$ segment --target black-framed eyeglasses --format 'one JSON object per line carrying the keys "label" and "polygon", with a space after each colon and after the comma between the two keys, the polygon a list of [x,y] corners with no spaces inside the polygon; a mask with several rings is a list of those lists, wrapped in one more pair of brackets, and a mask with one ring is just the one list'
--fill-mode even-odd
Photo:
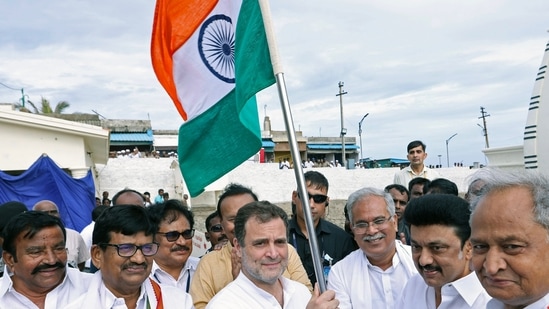
{"label": "black-framed eyeglasses", "polygon": [[136,253],[139,248],[144,256],[152,256],[156,254],[160,244],[152,242],[154,243],[150,243],[144,244],[139,246],[134,244],[118,244],[100,243],[99,246],[107,247],[108,246],[115,247],[119,256],[124,257],[132,257]]}
{"label": "black-framed eyeglasses", "polygon": [[223,228],[221,224],[218,224],[211,226],[210,229],[212,232],[222,232],[223,230]]}
{"label": "black-framed eyeglasses", "polygon": [[355,234],[365,234],[370,226],[374,228],[379,228],[377,229],[383,228],[388,221],[393,217],[391,216],[387,216],[389,217],[384,217],[378,218],[371,222],[363,222],[353,225],[352,229]]}
{"label": "black-framed eyeglasses", "polygon": [[178,240],[180,236],[183,236],[183,238],[188,240],[193,238],[195,230],[193,229],[187,229],[182,232],[174,231],[170,231],[165,233],[159,232],[156,233],[160,235],[165,235],[166,239],[170,242],[174,242]]}
{"label": "black-framed eyeglasses", "polygon": [[[313,199],[314,202],[318,204],[318,203],[322,203],[326,202],[326,201],[328,197],[327,195],[317,194],[311,194],[308,192],[309,201],[311,199]],[[298,192],[298,196],[301,200],[300,194]]]}

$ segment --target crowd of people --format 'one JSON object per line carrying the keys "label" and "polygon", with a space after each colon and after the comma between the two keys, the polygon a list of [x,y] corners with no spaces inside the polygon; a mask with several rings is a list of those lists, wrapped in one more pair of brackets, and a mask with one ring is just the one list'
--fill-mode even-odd
{"label": "crowd of people", "polygon": [[[393,182],[384,188],[364,187],[351,194],[347,199],[344,214],[347,224],[342,228],[328,221],[325,215],[330,203],[328,179],[318,170],[308,170],[304,175],[306,188],[289,190],[292,207],[290,214],[268,201],[263,201],[246,184],[230,183],[219,197],[215,210],[203,222],[197,223],[185,200],[170,199],[161,188],[154,200],[135,190],[125,189],[112,196],[112,205],[97,205],[92,213],[93,222],[79,233],[65,228],[55,202],[44,200],[29,208],[17,200],[0,205],[0,223],[3,275],[0,281],[0,308],[280,308],[367,308],[549,308],[549,263],[549,177],[532,170],[512,171],[484,168],[471,175],[466,195],[460,196],[456,184],[422,164],[427,156],[425,144],[414,140],[407,147],[410,166],[396,173]],[[206,226],[205,237],[212,245],[202,257],[192,257],[194,232],[198,224]],[[321,269],[316,269],[313,257],[321,259]],[[305,211],[310,212],[312,222],[307,223]],[[316,245],[310,246],[314,236]]]}

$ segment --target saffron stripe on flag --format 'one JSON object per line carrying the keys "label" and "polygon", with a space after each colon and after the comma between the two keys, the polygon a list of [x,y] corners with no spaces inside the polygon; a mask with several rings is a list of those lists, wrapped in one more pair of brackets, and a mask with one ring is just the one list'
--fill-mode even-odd
{"label": "saffron stripe on flag", "polygon": [[[166,65],[169,61],[155,61],[155,56],[170,54],[173,62],[172,75],[165,74],[158,78],[173,99],[172,91],[168,90],[171,84],[175,87],[177,101],[173,100],[177,107],[182,98],[194,98],[183,102],[181,109],[186,110],[185,106],[197,113],[180,127],[178,148],[180,167],[191,196],[195,196],[201,193],[205,187],[221,177],[258,152],[261,146],[261,138],[255,94],[275,82],[260,9],[257,0],[244,0],[238,8],[239,1],[221,1],[204,17],[204,21],[215,21],[212,40],[219,37],[232,38],[224,27],[231,25],[234,36],[234,46],[230,40],[220,40],[223,44],[219,47],[222,52],[213,57],[204,57],[204,53],[213,49],[204,49],[200,51],[201,59],[194,48],[212,47],[212,41],[204,43],[205,23],[200,24],[178,49],[161,52],[152,52],[153,65]],[[164,31],[153,31],[151,51],[171,46],[165,42],[173,42],[171,38],[157,39],[154,35],[163,35],[178,36],[174,29],[164,29]],[[155,28],[158,21],[166,25],[177,24],[186,18],[184,14],[176,17],[172,14],[164,16],[159,12],[155,13]],[[234,59],[234,77],[226,76],[227,59]],[[215,95],[188,92],[212,88]],[[224,69],[215,66],[219,56],[223,59]],[[162,79],[170,76],[167,88]],[[220,78],[213,82],[209,72]],[[192,15],[196,13],[192,9],[183,13]],[[170,2],[175,0],[159,0],[159,2]],[[170,6],[157,4],[157,8]],[[162,21],[166,18],[177,20]],[[165,43],[157,47],[158,42]],[[217,101],[209,102],[212,98]],[[157,75],[159,70],[155,67]]]}

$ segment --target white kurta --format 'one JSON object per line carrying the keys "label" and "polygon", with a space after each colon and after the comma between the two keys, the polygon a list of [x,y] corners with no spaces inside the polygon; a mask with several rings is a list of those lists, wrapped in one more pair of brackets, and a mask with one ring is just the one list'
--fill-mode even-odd
{"label": "white kurta", "polygon": [[491,298],[484,289],[478,279],[475,273],[473,272],[468,275],[453,282],[444,285],[441,289],[442,298],[440,306],[436,307],[435,300],[435,289],[427,285],[422,277],[418,274],[412,277],[405,286],[398,303],[397,308],[406,308],[411,306],[419,308],[432,309],[475,308],[484,309]]}
{"label": "white kurta", "polygon": [[[83,273],[75,269],[67,267],[67,272],[61,284],[47,294],[45,302],[45,309],[55,309],[62,308],[69,303],[84,293],[88,291],[88,288],[92,274]],[[1,278],[0,291],[0,308],[10,308],[14,309],[19,308],[34,308],[38,309],[38,307],[28,299],[13,288],[13,283],[10,277],[5,273],[4,277]]]}
{"label": "white kurta", "polygon": [[282,276],[280,278],[283,288],[283,293],[284,305],[282,308],[274,296],[259,288],[252,282],[241,272],[239,276],[232,282],[215,295],[210,301],[206,307],[206,309],[274,309],[304,309],[311,298],[311,294],[308,288],[299,282],[288,279]]}
{"label": "white kurta", "polygon": [[163,270],[154,261],[152,268],[150,278],[161,284],[176,287],[188,293],[190,288],[190,283],[195,272],[198,264],[200,260],[199,258],[190,256],[183,267],[177,280],[169,274]]}
{"label": "white kurta", "polygon": [[328,277],[328,283],[327,288],[336,291],[336,297],[340,302],[339,308],[344,309],[379,309],[388,308],[393,309],[406,283],[417,271],[413,263],[410,247],[402,244],[400,241],[396,241],[396,253],[393,257],[393,265],[386,270],[382,270],[378,267],[371,264],[362,250],[358,249],[353,252],[332,267]]}
{"label": "white kurta", "polygon": [[[93,276],[91,280],[88,292],[82,295],[63,309],[84,309],[88,308],[115,309],[127,309],[124,299],[115,297],[113,293],[107,289],[103,283],[101,271],[97,271]],[[177,288],[169,286],[161,285],[161,290],[164,309],[189,309],[194,308],[191,296]],[[141,294],[137,302],[137,309],[147,309],[147,301],[152,309],[157,309],[157,300],[150,280],[148,277],[141,286]]]}

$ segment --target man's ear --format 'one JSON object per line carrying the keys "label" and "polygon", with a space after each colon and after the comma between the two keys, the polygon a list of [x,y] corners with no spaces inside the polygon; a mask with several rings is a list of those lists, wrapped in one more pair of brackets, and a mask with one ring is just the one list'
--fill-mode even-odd
{"label": "man's ear", "polygon": [[328,196],[327,199],[325,203],[325,207],[328,207],[329,205],[330,198]]}
{"label": "man's ear", "polygon": [[205,232],[204,234],[206,239],[206,241],[210,241],[210,236],[209,232]]}
{"label": "man's ear", "polygon": [[473,248],[471,243],[470,240],[466,240],[466,241],[463,248],[463,253],[465,257],[466,260],[471,260],[472,258],[472,254]]}
{"label": "man's ear", "polygon": [[92,245],[90,252],[92,263],[98,268],[96,269],[101,269],[102,262],[103,260],[103,255],[106,253],[97,245]]}
{"label": "man's ear", "polygon": [[242,258],[242,254],[241,252],[242,248],[239,243],[236,237],[235,239],[234,237],[233,246],[236,250],[236,253],[239,258]]}
{"label": "man's ear", "polygon": [[[2,255],[3,260],[8,267],[13,271],[13,265],[15,264],[16,260],[16,258],[10,253],[6,251],[4,251],[3,250]],[[6,275],[5,273],[4,275]]]}

